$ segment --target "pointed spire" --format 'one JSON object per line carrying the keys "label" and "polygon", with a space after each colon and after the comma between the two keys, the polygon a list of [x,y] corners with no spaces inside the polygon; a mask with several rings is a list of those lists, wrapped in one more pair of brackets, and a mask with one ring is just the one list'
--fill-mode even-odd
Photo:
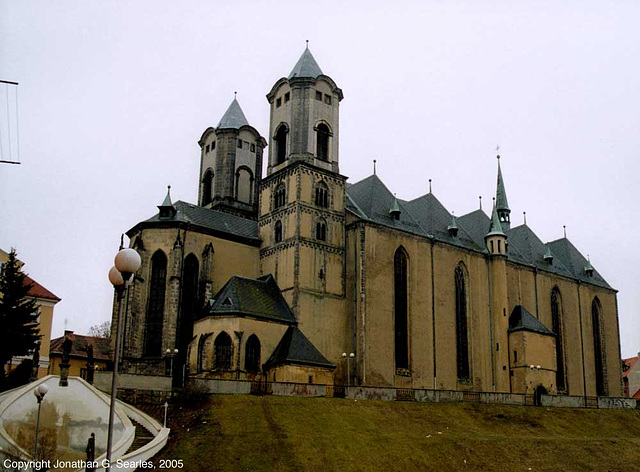
{"label": "pointed spire", "polygon": [[499,217],[496,203],[494,198],[494,203],[492,212],[491,223],[488,234],[486,236],[500,235],[505,236],[501,222]]}
{"label": "pointed spire", "polygon": [[308,42],[305,50],[289,75],[288,79],[304,77],[305,78],[316,78],[324,73],[321,70],[311,52],[308,48]]}
{"label": "pointed spire", "polygon": [[452,211],[452,218],[451,222],[447,228],[448,231],[451,236],[457,236],[458,231],[457,218],[456,218],[454,213]]}
{"label": "pointed spire", "polygon": [[400,209],[398,201],[396,196],[394,193],[394,200],[391,208],[389,211],[389,213],[393,219],[398,220],[400,219],[401,209]]}
{"label": "pointed spire", "polygon": [[510,229],[510,211],[507,199],[507,197],[501,170],[500,161],[500,155],[497,155],[498,163],[497,189],[496,192],[496,208],[501,221],[506,229]]}
{"label": "pointed spire", "polygon": [[236,92],[234,92],[234,98],[230,105],[217,126],[217,128],[234,129],[238,129],[241,127],[249,124],[235,96]]}
{"label": "pointed spire", "polygon": [[172,218],[176,215],[177,211],[171,200],[170,191],[171,187],[169,184],[167,187],[168,189],[167,194],[162,204],[158,206],[159,212],[159,217],[162,219]]}

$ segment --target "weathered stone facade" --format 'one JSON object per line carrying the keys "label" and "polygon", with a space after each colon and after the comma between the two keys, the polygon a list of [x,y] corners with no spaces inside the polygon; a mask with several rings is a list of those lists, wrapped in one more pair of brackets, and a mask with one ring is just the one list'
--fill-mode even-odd
{"label": "weathered stone facade", "polygon": [[[620,396],[621,384],[616,293],[566,238],[544,244],[525,224],[511,229],[502,173],[498,167],[497,204],[490,217],[479,210],[455,219],[431,193],[409,202],[397,200],[375,174],[348,187],[346,178],[339,173],[339,105],[344,95],[332,79],[324,75],[307,49],[289,77],[278,80],[267,96],[271,107],[267,176],[261,180],[264,139],[247,123],[235,99],[218,127],[207,129],[200,140],[201,156],[199,207],[178,201],[169,217],[157,216],[139,224],[127,233],[144,261],[128,293],[123,351],[126,370],[143,369],[163,375],[173,356],[173,369],[198,378],[265,378],[286,382],[338,383],[387,387],[516,393],[548,392],[575,395]],[[279,294],[248,290],[222,301],[221,289],[235,276],[264,281],[270,274],[279,288]],[[317,351],[281,343],[290,326],[296,326]],[[238,191],[238,171],[245,166],[255,178],[247,190]],[[278,317],[278,297],[284,298],[292,318]],[[514,313],[521,309],[527,313],[516,327]],[[253,367],[269,365],[268,372]]]}

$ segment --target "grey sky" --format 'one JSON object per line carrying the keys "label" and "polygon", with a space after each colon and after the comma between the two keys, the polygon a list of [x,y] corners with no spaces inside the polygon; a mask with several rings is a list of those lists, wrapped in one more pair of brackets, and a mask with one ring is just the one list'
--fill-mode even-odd
{"label": "grey sky", "polygon": [[[265,95],[279,78],[287,75],[303,51],[306,38],[321,68],[344,90],[340,127],[340,169],[353,183],[371,174],[373,158],[378,159],[378,175],[401,199],[412,199],[426,192],[431,177],[435,196],[458,216],[477,208],[480,194],[488,212],[496,183],[495,145],[501,145],[502,168],[515,227],[526,210],[528,224],[544,242],[560,238],[565,224],[569,238],[613,287],[617,287],[623,357],[640,351],[640,257],[638,249],[639,192],[636,181],[640,168],[639,3],[635,1],[585,2],[508,1],[336,2],[273,2],[131,2],[0,1],[0,79],[18,81],[21,166],[0,164],[0,248],[16,247],[30,275],[64,300],[55,309],[53,336],[60,336],[65,326],[83,334],[93,324],[109,319],[113,293],[106,276],[118,247],[120,233],[156,213],[170,183],[174,200],[196,201],[199,161],[198,139],[207,126],[215,126],[233,98],[234,90],[249,122],[267,138],[269,110]],[[6,126],[5,108],[1,108],[0,125]]]}

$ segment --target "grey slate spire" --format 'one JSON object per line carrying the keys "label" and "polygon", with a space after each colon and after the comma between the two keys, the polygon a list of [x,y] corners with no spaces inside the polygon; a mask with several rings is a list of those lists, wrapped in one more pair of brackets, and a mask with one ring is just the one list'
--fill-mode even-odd
{"label": "grey slate spire", "polygon": [[489,230],[486,236],[500,235],[505,236],[501,222],[499,217],[497,208],[497,204],[494,203],[492,214],[491,223]]}
{"label": "grey slate spire", "polygon": [[234,99],[223,116],[218,125],[217,128],[236,129],[249,124],[235,96]]}
{"label": "grey slate spire", "polygon": [[289,75],[287,79],[298,78],[316,78],[324,73],[321,70],[311,52],[307,47]]}
{"label": "grey slate spire", "polygon": [[496,208],[499,216],[503,226],[506,230],[510,229],[510,211],[508,203],[507,198],[504,182],[501,171],[500,162],[500,155],[497,156],[498,162],[498,174],[497,179],[496,202]]}
{"label": "grey slate spire", "polygon": [[164,219],[172,218],[176,215],[177,211],[171,200],[170,191],[171,187],[169,184],[167,194],[162,204],[158,206],[159,212],[159,218]]}

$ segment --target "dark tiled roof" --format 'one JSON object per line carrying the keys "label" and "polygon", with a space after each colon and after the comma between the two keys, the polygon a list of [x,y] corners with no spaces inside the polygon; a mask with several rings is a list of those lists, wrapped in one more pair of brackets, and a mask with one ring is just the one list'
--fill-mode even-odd
{"label": "dark tiled roof", "polygon": [[52,300],[58,303],[61,299],[44,287],[28,276],[25,276],[24,283],[26,285],[32,285],[26,295],[37,298]]}
{"label": "dark tiled roof", "polygon": [[212,316],[221,315],[248,316],[256,318],[290,324],[296,323],[294,315],[283,297],[277,284],[270,274],[257,279],[253,279],[237,276],[232,277],[218,293],[215,297],[215,300],[205,316]]}
{"label": "dark tiled roof", "polygon": [[299,329],[297,326],[290,326],[283,336],[273,353],[264,365],[265,369],[281,365],[294,364],[323,367],[328,368],[335,368],[335,365],[328,361]]}
{"label": "dark tiled roof", "polygon": [[238,129],[249,124],[237,100],[238,99],[234,99],[221,119],[221,120],[216,128],[223,129]]}
{"label": "dark tiled roof", "polygon": [[550,330],[522,306],[518,304],[513,310],[509,318],[509,332],[524,331],[529,331],[551,336],[555,336],[553,332]]}
{"label": "dark tiled roof", "polygon": [[562,263],[560,259],[550,252],[554,256],[550,264],[543,258],[550,248],[542,242],[532,230],[527,225],[523,224],[507,231],[507,236],[509,244],[509,250],[517,251],[518,256],[522,258],[524,263],[564,276],[571,277],[572,275]]}
{"label": "dark tiled roof", "polygon": [[483,210],[479,209],[464,215],[457,218],[458,225],[464,228],[476,244],[484,249],[484,239],[489,230],[491,223],[490,218],[485,214]]}
{"label": "dark tiled roof", "polygon": [[212,209],[202,207],[178,200],[174,205],[177,211],[176,215],[172,218],[162,218],[157,214],[142,223],[150,223],[185,222],[198,227],[243,238],[259,241],[258,234],[258,225],[257,221],[244,218]]}
{"label": "dark tiled roof", "polygon": [[587,259],[583,256],[567,238],[562,238],[557,240],[547,243],[553,253],[561,262],[572,275],[574,277],[585,282],[606,288],[611,289],[609,285],[595,269],[592,276],[589,276],[584,269],[589,263]]}
{"label": "dark tiled roof", "polygon": [[[70,352],[70,356],[74,357],[87,358],[86,348],[90,343],[93,347],[93,353],[94,359],[107,361],[110,360],[111,353],[110,340],[109,338],[104,338],[80,335],[72,333],[68,335],[72,342],[72,347]],[[55,354],[62,355],[62,345],[65,338],[64,336],[51,340],[50,346],[50,355]]]}

